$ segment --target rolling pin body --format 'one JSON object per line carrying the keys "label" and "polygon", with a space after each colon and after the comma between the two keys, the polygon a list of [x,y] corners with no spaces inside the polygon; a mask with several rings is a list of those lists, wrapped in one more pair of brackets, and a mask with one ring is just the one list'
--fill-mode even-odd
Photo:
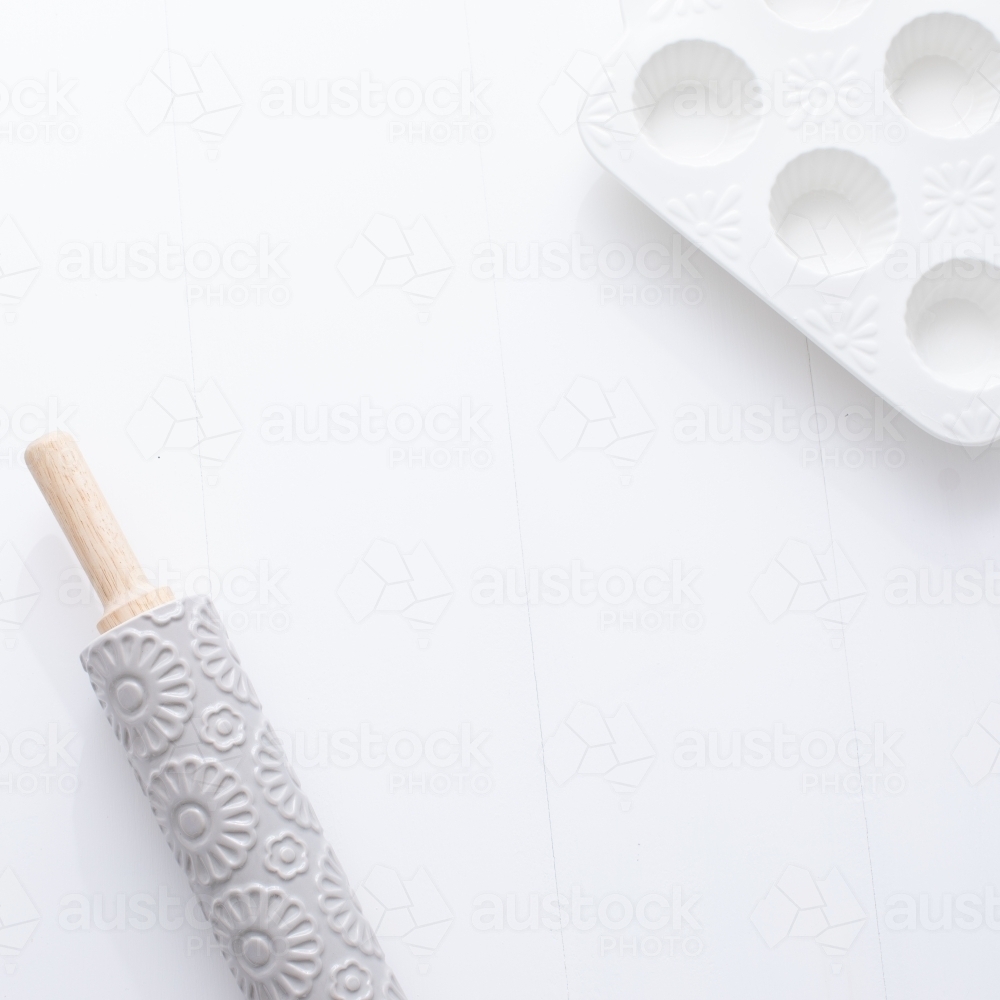
{"label": "rolling pin body", "polygon": [[246,1000],[405,1000],[399,986],[306,797],[229,640],[214,604],[204,596],[175,600],[169,588],[155,588],[149,583],[73,439],[58,433],[37,440],[26,451],[28,465],[105,606],[99,637],[80,656],[95,693],[124,750],[174,855],[185,872]]}

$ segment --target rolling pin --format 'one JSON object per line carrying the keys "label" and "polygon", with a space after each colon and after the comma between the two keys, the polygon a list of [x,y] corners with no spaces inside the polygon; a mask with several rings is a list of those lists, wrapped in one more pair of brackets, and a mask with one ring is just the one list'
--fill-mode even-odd
{"label": "rolling pin", "polygon": [[154,588],[145,575],[75,442],[69,434],[57,433],[39,438],[27,448],[25,461],[104,606],[97,639],[80,655],[85,671],[175,857],[183,869],[241,990],[249,1000],[288,1000],[311,997],[336,1000],[406,1000],[330,846],[234,649],[212,601],[203,595],[176,600],[170,588]]}

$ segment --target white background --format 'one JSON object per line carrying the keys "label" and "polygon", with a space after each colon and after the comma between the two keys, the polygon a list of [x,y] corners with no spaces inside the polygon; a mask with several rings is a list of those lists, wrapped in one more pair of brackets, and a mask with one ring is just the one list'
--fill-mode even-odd
{"label": "white background", "polygon": [[[73,81],[65,104],[32,116],[9,105],[0,117],[1,215],[10,217],[38,265],[32,284],[3,303],[0,350],[3,601],[0,796],[2,995],[12,997],[237,996],[237,989],[205,930],[182,917],[189,894],[77,662],[101,610],[75,587],[74,559],[22,464],[27,440],[59,423],[78,437],[145,566],[180,592],[203,589],[210,570],[233,639],[351,878],[430,881],[437,891],[398,901],[379,937],[410,1000],[475,997],[987,997],[995,990],[1000,913],[985,912],[1000,883],[995,838],[1000,777],[986,775],[998,746],[976,723],[999,697],[996,609],[990,600],[898,603],[891,582],[925,575],[932,596],[962,568],[987,575],[994,559],[1000,474],[996,452],[974,456],[932,440],[901,418],[855,442],[837,430],[815,444],[816,407],[892,415],[873,395],[700,253],[665,284],[640,275],[477,277],[483,244],[512,245],[519,268],[546,244],[675,248],[676,234],[600,171],[571,128],[560,134],[538,104],[577,51],[605,52],[622,26],[614,0],[520,4],[209,5],[172,0],[166,9],[98,2],[30,5],[6,15],[0,82]],[[261,100],[272,81],[333,81],[470,81],[487,113],[266,115]],[[556,457],[541,428],[578,378],[633,390],[656,432],[636,464],[623,469],[599,448]],[[266,413],[356,406],[367,397],[377,409],[485,408],[477,429],[448,440],[266,440]],[[424,218],[449,258],[448,282],[426,303],[391,285],[354,294],[337,265],[378,214],[408,228]],[[197,68],[213,56],[238,94],[240,112],[222,137],[206,139],[192,123],[141,128],[127,102],[168,48]],[[338,591],[378,540],[409,554],[423,542],[447,579],[451,597],[429,630],[396,611],[352,615]],[[694,578],[680,604],[611,599],[484,603],[476,582],[489,575],[573,568]],[[179,246],[280,245],[281,273],[264,278],[130,275],[127,248],[162,237]],[[782,551],[824,555],[836,543],[842,554],[836,577],[859,580],[865,597],[845,628],[830,628],[814,610],[782,610],[778,570],[753,589]],[[631,717],[644,737],[616,751],[648,760],[633,788],[576,768],[564,721]],[[773,942],[758,908],[791,867],[809,887],[838,872],[854,902],[837,909],[821,898],[807,933]],[[467,761],[409,763],[383,746],[366,762],[316,748],[367,732],[485,736]],[[790,409],[782,440],[685,440],[684,413],[774,408]],[[199,393],[213,384],[221,399],[169,439],[135,418],[157,392]],[[690,767],[680,749],[700,743],[727,756],[736,733],[793,734],[789,761],[724,766],[717,753]],[[858,765],[823,750],[855,732],[884,739],[891,752]],[[122,259],[115,276],[66,274],[77,243]],[[847,952],[831,956],[815,936],[856,907]],[[586,900],[560,930],[543,925],[545,897]],[[235,430],[221,462],[183,437]],[[160,895],[179,902],[147,922],[131,908]]]}

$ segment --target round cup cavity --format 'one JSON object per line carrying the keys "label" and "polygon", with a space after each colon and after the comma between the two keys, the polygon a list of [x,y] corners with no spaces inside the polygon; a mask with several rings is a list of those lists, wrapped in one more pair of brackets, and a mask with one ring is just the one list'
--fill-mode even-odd
{"label": "round cup cavity", "polygon": [[761,126],[761,115],[755,112],[751,84],[755,77],[746,63],[730,50],[712,42],[697,40],[685,40],[665,46],[649,59],[642,69],[635,87],[634,98],[637,110],[643,121],[643,135],[668,160],[687,165],[716,165],[731,160],[749,147]]}
{"label": "round cup cavity", "polygon": [[885,80],[891,98],[902,114],[919,129],[940,137],[961,138],[977,134],[995,122],[1000,114],[1000,46],[992,33],[976,21],[954,13],[933,13],[913,20],[897,34],[890,46],[885,59]]}
{"label": "round cup cavity", "polygon": [[779,174],[772,188],[769,208],[772,225],[778,237],[807,270],[815,274],[836,278],[865,270],[884,258],[898,231],[898,211],[893,191],[880,171],[862,156],[843,150],[821,149],[804,154],[791,161]]}
{"label": "round cup cavity", "polygon": [[836,28],[849,23],[862,14],[871,4],[873,0],[765,0],[768,6],[780,19],[797,27],[815,30],[826,30]]}
{"label": "round cup cavity", "polygon": [[970,389],[981,389],[991,376],[1000,375],[1000,271],[978,260],[952,260],[936,267],[921,277],[911,293],[906,310],[906,329],[913,346],[926,366],[944,381]]}

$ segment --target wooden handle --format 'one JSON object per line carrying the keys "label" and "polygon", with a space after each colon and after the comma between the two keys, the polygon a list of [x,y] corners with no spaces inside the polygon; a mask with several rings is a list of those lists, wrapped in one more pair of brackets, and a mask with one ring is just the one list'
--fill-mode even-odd
{"label": "wooden handle", "polygon": [[105,614],[98,624],[98,630],[102,633],[140,614],[174,600],[170,587],[154,588],[142,569],[73,437],[64,433],[52,433],[35,440],[26,449],[26,463],[102,602]]}

